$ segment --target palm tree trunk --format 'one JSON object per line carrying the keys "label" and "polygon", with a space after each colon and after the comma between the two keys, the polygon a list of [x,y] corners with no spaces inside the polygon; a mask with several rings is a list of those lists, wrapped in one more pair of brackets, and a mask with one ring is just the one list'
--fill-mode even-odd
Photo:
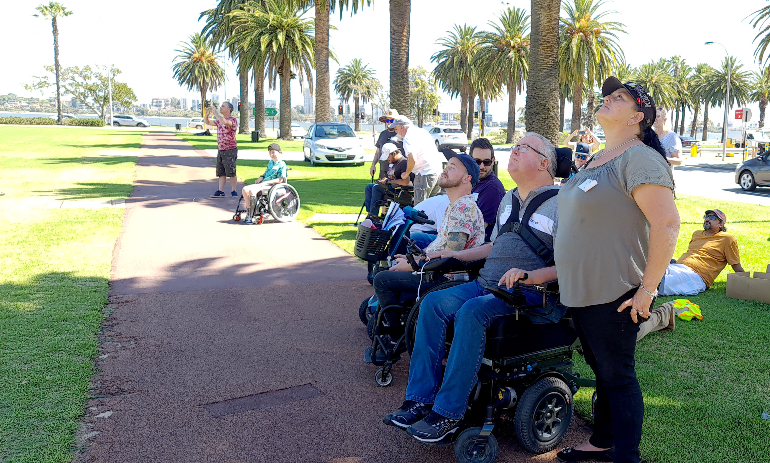
{"label": "palm tree trunk", "polygon": [[682,103],[681,108],[681,117],[679,130],[679,134],[682,135],[684,134],[685,120],[685,105],[686,104]]}
{"label": "palm tree trunk", "polygon": [[[201,113],[203,118],[205,119],[206,113],[205,98],[207,91],[207,86],[203,85],[200,90],[201,94]],[[207,130],[206,125],[204,120],[203,124],[204,128],[203,126],[204,131]]]}
{"label": "palm tree trunk", "polygon": [[480,136],[484,138],[485,132],[485,118],[486,106],[486,102],[485,98],[481,97],[480,98],[480,111],[479,115],[480,127]]}
{"label": "palm tree trunk", "polygon": [[707,101],[704,105],[704,115],[703,126],[702,141],[706,141],[707,140],[708,120],[708,114],[709,104]]}
{"label": "palm tree trunk", "polygon": [[595,100],[595,93],[592,88],[588,94],[587,103],[586,119],[585,124],[586,128],[593,131],[594,127]]}
{"label": "palm tree trunk", "polygon": [[353,129],[357,132],[361,130],[360,125],[361,127],[360,112],[360,98],[359,94],[354,96],[355,112],[355,123],[354,125],[355,129]]}
{"label": "palm tree trunk", "polygon": [[471,90],[468,95],[469,106],[468,109],[466,131],[468,139],[472,139],[473,131],[474,120],[475,102],[476,96],[475,91]]}
{"label": "palm tree trunk", "polygon": [[58,31],[57,16],[52,16],[52,28],[54,39],[54,53],[55,63],[56,85],[57,114],[57,124],[62,125],[63,123],[61,101],[60,78],[59,48],[58,41]]}
{"label": "palm tree trunk", "polygon": [[579,74],[573,86],[573,93],[572,118],[570,131],[573,132],[580,129],[582,114],[582,98],[583,82],[584,78],[582,74]]}
{"label": "palm tree trunk", "polygon": [[467,115],[468,107],[468,97],[467,93],[464,88],[460,90],[461,98],[461,102],[460,121],[461,131],[466,132]]}
{"label": "palm tree trunk", "polygon": [[509,93],[509,100],[508,117],[506,139],[506,144],[512,143],[515,131],[516,113],[516,87],[512,80],[509,80],[507,85]]}
{"label": "palm tree trunk", "polygon": [[559,132],[564,132],[564,126],[566,101],[566,97],[562,94],[560,97],[559,102]]}
{"label": "palm tree trunk", "polygon": [[559,87],[558,57],[560,0],[531,0],[531,25],[529,65],[525,111],[526,130],[543,135],[553,143],[557,143]]}
{"label": "palm tree trunk", "polygon": [[255,63],[253,69],[253,73],[255,85],[255,101],[254,105],[255,109],[255,129],[261,138],[266,136],[265,114],[264,91],[264,62],[260,63]]}
{"label": "palm tree trunk", "polygon": [[395,108],[399,113],[408,116],[410,112],[409,69],[409,49],[410,27],[411,0],[390,0],[390,84],[389,89],[390,93],[391,107]]}
{"label": "palm tree trunk", "polygon": [[316,74],[316,82],[315,95],[316,99],[315,110],[315,122],[330,122],[332,117],[330,111],[330,85],[329,62],[329,32],[330,0],[316,1],[315,24],[315,52]]}
{"label": "palm tree trunk", "polygon": [[695,138],[697,127],[697,120],[699,115],[700,109],[700,101],[697,101],[694,108],[693,119],[691,126],[690,135],[690,137]]}
{"label": "palm tree trunk", "polygon": [[291,101],[290,92],[291,72],[289,60],[284,59],[280,76],[280,101],[279,124],[280,138],[284,140],[291,140]]}
{"label": "palm tree trunk", "polygon": [[678,104],[677,103],[675,110],[675,120],[672,129],[674,132],[678,132],[679,122],[679,114],[680,108]]}
{"label": "palm tree trunk", "polygon": [[765,115],[765,111],[768,104],[768,100],[764,99],[761,99],[759,104],[760,116],[758,126],[760,130],[764,127]]}
{"label": "palm tree trunk", "polygon": [[249,134],[248,94],[248,80],[249,64],[239,57],[239,73],[240,95],[241,110],[239,114],[239,134]]}

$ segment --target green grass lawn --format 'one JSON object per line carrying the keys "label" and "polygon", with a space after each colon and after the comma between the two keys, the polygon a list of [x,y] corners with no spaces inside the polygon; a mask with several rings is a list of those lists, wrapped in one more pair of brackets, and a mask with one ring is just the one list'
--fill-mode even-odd
{"label": "green grass lawn", "polygon": [[[278,143],[281,147],[282,151],[302,151],[303,139],[295,140],[278,140],[275,138],[260,138],[260,142],[251,142],[251,134],[236,134],[236,138],[239,150],[249,150],[254,149],[267,151],[268,146],[272,143]],[[216,136],[198,136],[191,133],[176,133],[180,137],[184,139],[199,149],[217,149],[217,145]]]}
{"label": "green grass lawn", "polygon": [[113,246],[122,225],[123,209],[46,209],[49,204],[63,200],[73,201],[124,198],[130,195],[133,169],[142,132],[106,129],[42,127],[0,127],[0,207],[0,368],[0,462],[66,462],[72,459],[75,433],[82,415],[91,377],[94,373],[93,361],[97,351],[97,336],[107,295]]}

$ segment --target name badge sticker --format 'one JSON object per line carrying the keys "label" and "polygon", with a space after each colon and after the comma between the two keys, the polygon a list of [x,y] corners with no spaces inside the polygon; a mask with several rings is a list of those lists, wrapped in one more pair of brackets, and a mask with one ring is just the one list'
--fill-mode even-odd
{"label": "name badge sticker", "polygon": [[579,188],[585,192],[587,192],[599,183],[596,180],[592,179],[587,179],[578,186]]}
{"label": "name badge sticker", "polygon": [[499,223],[503,224],[506,223],[511,214],[512,210],[512,206],[510,205],[506,205],[500,217],[500,219]]}

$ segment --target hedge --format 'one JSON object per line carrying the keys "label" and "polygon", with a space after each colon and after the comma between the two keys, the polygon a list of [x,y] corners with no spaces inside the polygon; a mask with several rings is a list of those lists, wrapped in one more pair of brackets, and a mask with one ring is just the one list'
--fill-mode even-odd
{"label": "hedge", "polygon": [[[57,125],[56,119],[41,117],[28,118],[22,117],[0,117],[0,124],[29,125]],[[71,126],[90,127],[103,127],[105,124],[102,119],[94,118],[68,118],[63,120],[63,125]]]}

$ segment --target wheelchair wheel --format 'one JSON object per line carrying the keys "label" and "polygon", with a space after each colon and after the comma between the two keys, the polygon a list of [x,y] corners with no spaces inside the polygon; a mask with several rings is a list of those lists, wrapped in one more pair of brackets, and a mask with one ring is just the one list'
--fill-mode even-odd
{"label": "wheelchair wheel", "polygon": [[494,463],[498,456],[499,451],[497,441],[494,435],[490,434],[486,439],[479,439],[479,435],[481,431],[481,427],[473,427],[465,430],[458,436],[454,446],[455,457],[459,463]]}
{"label": "wheelchair wheel", "polygon": [[408,316],[405,327],[406,339],[405,341],[408,354],[411,356],[413,350],[417,324],[419,313],[419,307],[425,295],[437,291],[449,288],[461,284],[467,283],[467,281],[448,281],[433,288],[420,297],[422,298],[414,305]]}
{"label": "wheelchair wheel", "polygon": [[237,213],[233,215],[233,220],[237,222],[241,220],[241,213]]}
{"label": "wheelchair wheel", "polygon": [[276,185],[271,188],[268,194],[268,205],[269,211],[273,218],[280,222],[286,222],[293,221],[296,217],[300,208],[300,201],[299,196],[295,189],[290,185],[286,183],[282,183]]}
{"label": "wheelchair wheel", "polygon": [[390,370],[390,367],[387,367],[383,366],[376,371],[375,376],[375,381],[377,385],[381,387],[385,387],[389,386],[392,382],[393,378],[393,374]]}
{"label": "wheelchair wheel", "polygon": [[371,298],[366,298],[361,304],[359,308],[359,315],[360,319],[364,325],[368,325],[369,319],[372,318],[371,312],[369,309],[369,302]]}
{"label": "wheelchair wheel", "polygon": [[514,420],[515,433],[522,446],[532,453],[541,454],[552,450],[558,446],[569,428],[573,412],[573,404],[571,391],[564,381],[555,377],[543,377],[527,388],[522,396],[517,408]]}

